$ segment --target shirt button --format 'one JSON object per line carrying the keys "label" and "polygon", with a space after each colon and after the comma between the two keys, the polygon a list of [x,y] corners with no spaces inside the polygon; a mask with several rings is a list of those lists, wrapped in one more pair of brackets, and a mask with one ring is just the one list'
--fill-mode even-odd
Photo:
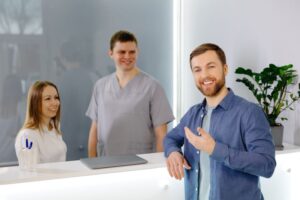
{"label": "shirt button", "polygon": [[197,191],[198,189],[199,188],[194,189]]}
{"label": "shirt button", "polygon": [[197,151],[197,155],[198,154],[201,152]]}
{"label": "shirt button", "polygon": [[203,118],[203,114],[201,114],[201,118]]}
{"label": "shirt button", "polygon": [[196,170],[196,173],[198,173],[198,170]]}

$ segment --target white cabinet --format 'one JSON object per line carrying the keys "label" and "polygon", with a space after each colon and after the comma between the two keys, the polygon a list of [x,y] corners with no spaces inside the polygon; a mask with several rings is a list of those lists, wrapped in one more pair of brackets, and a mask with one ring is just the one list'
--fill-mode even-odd
{"label": "white cabinet", "polygon": [[261,178],[261,186],[264,197],[267,200],[300,200],[300,191],[299,187],[300,181],[300,154],[299,147],[294,147],[289,150],[290,145],[286,145],[287,149],[283,151],[278,151],[276,155],[276,160],[277,164],[276,168],[272,177],[268,179],[264,178]]}

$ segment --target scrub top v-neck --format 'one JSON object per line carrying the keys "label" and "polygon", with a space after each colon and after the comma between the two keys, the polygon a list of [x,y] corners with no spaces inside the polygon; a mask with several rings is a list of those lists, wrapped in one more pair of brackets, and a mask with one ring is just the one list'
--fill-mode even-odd
{"label": "scrub top v-neck", "polygon": [[121,88],[117,79],[116,72],[97,81],[95,85],[94,90],[89,107],[86,114],[94,121],[97,122],[98,151],[98,155],[113,155],[149,153],[154,152],[155,141],[154,132],[154,127],[170,122],[174,119],[171,109],[165,94],[162,88],[158,82],[146,73],[141,71],[133,79],[129,81],[125,87]]}
{"label": "scrub top v-neck", "polygon": [[141,72],[140,72],[130,80],[123,88],[121,87],[117,78],[116,73],[114,73],[114,77],[112,81],[113,86],[115,94],[115,95],[120,97],[125,96],[133,92],[136,92],[137,87],[136,89],[135,85],[136,86],[135,82],[139,81],[140,76]]}

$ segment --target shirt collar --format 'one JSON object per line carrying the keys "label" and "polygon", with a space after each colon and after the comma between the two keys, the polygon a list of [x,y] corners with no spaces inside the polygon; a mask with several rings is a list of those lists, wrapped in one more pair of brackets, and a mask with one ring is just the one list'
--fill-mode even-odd
{"label": "shirt collar", "polygon": [[[235,95],[233,91],[229,88],[228,87],[228,92],[226,96],[224,98],[219,104],[219,105],[216,106],[216,108],[219,107],[223,108],[224,110],[228,110],[229,108],[229,107],[233,101],[233,99]],[[206,98],[205,97],[204,100],[202,102],[202,108],[204,111],[207,103]]]}

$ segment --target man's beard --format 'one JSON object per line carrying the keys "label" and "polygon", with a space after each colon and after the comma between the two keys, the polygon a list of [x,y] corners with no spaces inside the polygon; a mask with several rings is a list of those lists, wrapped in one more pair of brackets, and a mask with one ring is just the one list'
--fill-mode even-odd
{"label": "man's beard", "polygon": [[197,87],[204,96],[210,97],[217,96],[223,87],[224,87],[225,83],[225,77],[223,76],[221,80],[217,82],[216,83],[212,90],[207,90],[205,91],[201,86],[197,85]]}

